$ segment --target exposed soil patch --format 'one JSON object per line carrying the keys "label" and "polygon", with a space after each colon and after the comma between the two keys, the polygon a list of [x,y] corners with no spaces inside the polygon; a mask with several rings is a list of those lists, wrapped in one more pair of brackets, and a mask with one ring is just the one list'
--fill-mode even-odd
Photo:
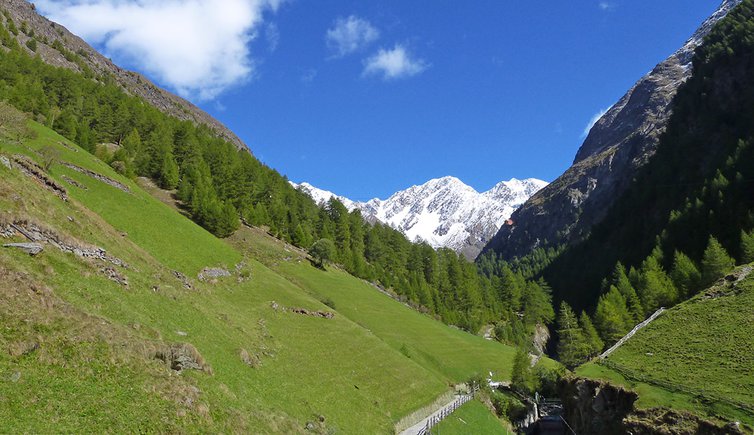
{"label": "exposed soil patch", "polygon": [[44,187],[52,192],[64,201],[68,201],[68,195],[66,189],[48,176],[42,167],[27,157],[19,155],[15,155],[11,157],[14,166],[18,168],[23,173],[39,182]]}
{"label": "exposed soil patch", "polygon": [[319,311],[315,311],[309,310],[302,308],[291,308],[283,307],[273,301],[271,304],[271,308],[276,311],[285,312],[289,312],[301,315],[320,318],[329,319],[333,319],[335,316],[335,314],[331,312]]}
{"label": "exposed soil patch", "polygon": [[81,167],[68,163],[61,163],[66,167],[70,169],[88,176],[118,189],[125,192],[130,194],[131,192],[129,187],[117,181],[105,176]]}
{"label": "exposed soil patch", "polygon": [[154,358],[161,360],[170,366],[172,370],[180,372],[184,370],[194,370],[203,371],[212,374],[212,369],[194,346],[188,343],[183,343],[179,344],[165,345],[157,348],[154,353]]}

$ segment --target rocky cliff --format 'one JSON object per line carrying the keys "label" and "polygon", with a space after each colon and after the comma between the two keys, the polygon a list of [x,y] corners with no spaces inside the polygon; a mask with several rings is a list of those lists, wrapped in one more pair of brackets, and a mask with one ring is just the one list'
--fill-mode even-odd
{"label": "rocky cliff", "polygon": [[79,37],[73,34],[61,25],[53,22],[38,14],[34,5],[24,0],[4,0],[0,8],[10,16],[16,27],[23,27],[26,31],[20,31],[15,36],[21,46],[31,51],[26,44],[33,38],[36,42],[36,54],[44,61],[53,65],[66,68],[83,73],[85,68],[89,68],[94,74],[94,80],[113,80],[128,93],[139,97],[166,114],[177,118],[208,126],[226,140],[234,144],[240,149],[248,149],[241,139],[221,123],[199,108],[186,100],[160,88],[140,74],[121,68],[100,54]]}
{"label": "rocky cliff", "polygon": [[559,386],[564,412],[564,417],[573,431],[583,435],[614,434],[689,434],[719,435],[730,434],[743,434],[745,429],[738,424],[711,421],[688,412],[658,408],[637,410],[635,404],[639,397],[637,393],[603,381],[573,377],[565,377]]}
{"label": "rocky cliff", "polygon": [[594,125],[577,154],[573,165],[556,180],[533,196],[511,216],[513,225],[505,225],[484,249],[500,253],[508,259],[523,255],[540,246],[555,246],[580,240],[588,234],[593,225],[600,222],[615,199],[626,190],[636,173],[653,155],[671,114],[670,104],[678,89],[690,76],[693,53],[716,23],[742,0],[725,0],[718,10],[706,21],[682,47],[641,79],[613,106]]}

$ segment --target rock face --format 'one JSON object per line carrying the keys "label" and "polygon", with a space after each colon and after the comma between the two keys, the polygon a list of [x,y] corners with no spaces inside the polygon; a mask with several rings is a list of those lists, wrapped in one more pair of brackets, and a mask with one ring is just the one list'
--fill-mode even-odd
{"label": "rock face", "polygon": [[537,247],[546,245],[555,246],[576,241],[587,235],[591,228],[602,220],[611,204],[630,184],[634,175],[653,155],[671,114],[670,104],[678,89],[690,76],[693,53],[716,23],[742,0],[725,0],[718,10],[706,20],[685,45],[640,80],[594,125],[577,154],[574,163],[563,175],[533,196],[511,216],[514,225],[505,225],[484,249],[498,252],[508,259],[524,255]]}
{"label": "rock face", "polygon": [[707,420],[685,411],[676,411],[665,408],[659,408],[636,410],[634,406],[638,396],[635,392],[601,381],[566,376],[560,383],[559,388],[564,410],[564,417],[575,433],[586,435],[611,434],[701,434],[708,435],[741,434],[746,433],[739,424]]}
{"label": "rock face", "polygon": [[[244,143],[230,130],[214,118],[191,103],[158,87],[141,75],[121,68],[100,54],[84,41],[59,24],[50,21],[38,14],[34,5],[25,0],[5,0],[2,8],[8,11],[17,26],[24,22],[33,33],[37,42],[37,51],[31,55],[39,55],[42,60],[52,65],[66,68],[82,73],[82,65],[88,66],[97,76],[109,76],[128,93],[140,97],[159,110],[171,116],[207,126],[240,149],[247,149]],[[26,47],[26,42],[31,38],[20,31],[16,37],[22,47]],[[69,59],[58,50],[51,46],[58,40],[69,53]]]}
{"label": "rock face", "polygon": [[455,177],[443,177],[396,193],[386,200],[374,199],[367,202],[357,202],[314,187],[307,183],[292,184],[321,204],[336,196],[349,210],[359,209],[367,221],[378,221],[389,225],[403,232],[410,240],[427,242],[435,248],[448,247],[473,260],[514,211],[533,194],[548,184],[543,181],[535,179],[503,181],[488,191],[481,194]]}
{"label": "rock face", "polygon": [[560,393],[564,408],[564,416],[568,423],[575,432],[581,434],[613,434],[626,433],[622,421],[634,410],[634,402],[639,398],[636,393],[598,381],[578,378],[565,378],[560,384]]}

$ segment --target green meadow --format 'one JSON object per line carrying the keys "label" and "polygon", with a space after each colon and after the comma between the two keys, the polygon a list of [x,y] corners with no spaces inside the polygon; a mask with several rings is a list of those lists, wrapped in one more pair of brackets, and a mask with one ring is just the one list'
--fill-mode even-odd
{"label": "green meadow", "polygon": [[[129,266],[121,267],[63,252],[48,244],[36,258],[11,249],[0,249],[0,350],[0,385],[0,418],[9,432],[147,431],[187,432],[208,431],[237,432],[392,433],[398,421],[427,405],[475,373],[494,372],[497,379],[508,379],[514,349],[453,329],[390,298],[370,285],[333,267],[323,271],[312,266],[299,251],[265,235],[262,230],[245,228],[228,241],[216,238],[82,149],[36,123],[37,138],[26,144],[0,144],[0,155],[24,154],[42,163],[52,147],[59,159],[48,173],[69,192],[70,201],[65,202],[20,172],[0,166],[0,224],[30,222],[77,246],[99,246]],[[157,355],[181,344],[189,344],[203,370],[173,371]],[[127,185],[130,194],[60,164],[68,162]],[[232,275],[204,282],[196,277],[206,267],[226,269]],[[296,313],[293,309],[334,313],[331,319]],[[127,287],[108,278],[107,267],[128,281]]]}

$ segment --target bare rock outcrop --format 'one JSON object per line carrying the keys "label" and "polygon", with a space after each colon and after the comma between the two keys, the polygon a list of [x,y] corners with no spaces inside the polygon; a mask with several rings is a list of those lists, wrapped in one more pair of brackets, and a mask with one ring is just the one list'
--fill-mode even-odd
{"label": "bare rock outcrop", "polygon": [[565,378],[560,385],[560,393],[564,408],[565,418],[576,433],[586,435],[595,434],[616,434],[625,433],[623,421],[634,409],[634,404],[638,398],[637,393],[600,381],[578,378]]}
{"label": "bare rock outcrop", "polygon": [[658,434],[690,435],[694,434],[711,435],[733,435],[749,433],[750,428],[745,428],[734,422],[715,421],[701,417],[690,412],[673,410],[665,408],[635,409],[635,403],[639,397],[637,393],[603,381],[572,377],[565,377],[560,384],[560,393],[564,409],[564,417],[575,432],[582,435],[615,434],[653,435]]}
{"label": "bare rock outcrop", "polygon": [[0,226],[0,235],[7,237],[11,237],[17,234],[22,235],[35,244],[49,244],[64,252],[73,254],[83,258],[94,259],[109,263],[122,268],[128,269],[129,265],[122,260],[116,257],[108,255],[106,250],[100,247],[86,245],[70,238],[64,237],[53,230],[45,228],[38,224],[25,220],[16,220],[14,222]]}
{"label": "bare rock outcrop", "polygon": [[32,256],[35,256],[39,254],[44,250],[43,246],[37,243],[11,243],[2,245],[6,248],[13,248],[18,249]]}
{"label": "bare rock outcrop", "polygon": [[37,181],[44,187],[52,192],[64,201],[68,201],[68,195],[66,189],[50,177],[47,174],[44,169],[37,164],[37,163],[25,156],[19,155],[15,155],[11,157],[12,162],[12,166],[18,168],[21,172]]}
{"label": "bare rock outcrop", "polygon": [[636,435],[649,435],[662,434],[685,435],[742,435],[749,432],[744,430],[740,424],[734,422],[728,423],[713,422],[690,413],[662,408],[637,411],[624,420],[625,433]]}
{"label": "bare rock outcrop", "polygon": [[212,282],[217,280],[221,278],[230,277],[231,273],[227,270],[223,268],[204,268],[198,275],[198,280],[205,282]]}
{"label": "bare rock outcrop", "polygon": [[94,179],[116,188],[122,191],[130,194],[131,191],[129,187],[117,181],[103,175],[87,169],[68,163],[63,163],[63,167],[64,166],[70,169],[88,176]]}

